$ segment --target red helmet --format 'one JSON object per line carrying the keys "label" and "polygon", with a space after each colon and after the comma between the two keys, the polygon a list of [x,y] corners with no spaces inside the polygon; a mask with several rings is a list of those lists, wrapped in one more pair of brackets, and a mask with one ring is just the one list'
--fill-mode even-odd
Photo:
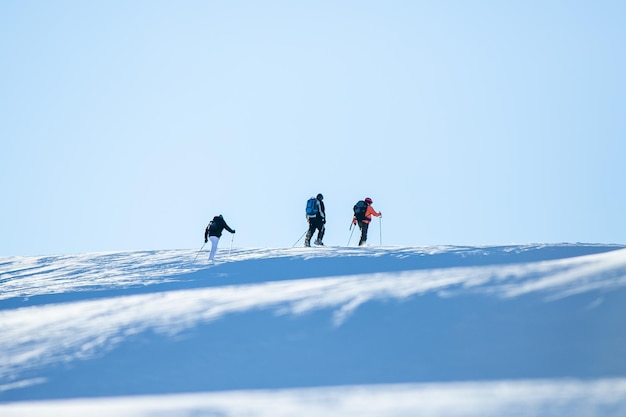
{"label": "red helmet", "polygon": [[369,204],[372,204],[373,202],[371,198],[367,197],[364,201]]}

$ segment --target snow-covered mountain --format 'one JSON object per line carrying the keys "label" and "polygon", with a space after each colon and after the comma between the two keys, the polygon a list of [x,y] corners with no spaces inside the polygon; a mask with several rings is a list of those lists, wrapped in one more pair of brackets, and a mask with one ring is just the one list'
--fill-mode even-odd
{"label": "snow-covered mountain", "polygon": [[212,265],[194,250],[181,250],[0,258],[0,415],[7,416],[333,416],[626,416],[626,245],[548,244],[544,245],[254,249],[222,249]]}

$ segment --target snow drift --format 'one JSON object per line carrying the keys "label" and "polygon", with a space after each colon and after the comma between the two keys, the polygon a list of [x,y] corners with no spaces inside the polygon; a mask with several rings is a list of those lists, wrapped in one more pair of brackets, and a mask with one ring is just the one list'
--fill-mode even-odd
{"label": "snow drift", "polygon": [[560,244],[548,245],[255,249],[222,251],[213,265],[189,250],[0,258],[0,411],[3,416],[71,415],[290,415],[559,415],[614,416],[626,414],[626,344],[625,325],[626,247],[619,245]]}

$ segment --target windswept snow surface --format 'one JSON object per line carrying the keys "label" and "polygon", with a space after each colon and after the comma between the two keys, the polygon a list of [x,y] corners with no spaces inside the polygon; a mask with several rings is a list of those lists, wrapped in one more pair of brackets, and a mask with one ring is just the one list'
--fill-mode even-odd
{"label": "windswept snow surface", "polygon": [[626,247],[619,245],[562,244],[550,245],[252,249],[221,250],[215,263],[206,262],[206,253],[185,250],[0,258],[0,416],[149,416],[241,416],[381,416],[624,416],[626,407]]}

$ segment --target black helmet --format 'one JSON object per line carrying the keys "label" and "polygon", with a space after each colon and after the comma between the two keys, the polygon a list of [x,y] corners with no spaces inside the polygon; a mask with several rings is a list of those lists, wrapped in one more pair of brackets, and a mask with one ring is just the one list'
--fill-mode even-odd
{"label": "black helmet", "polygon": [[317,199],[321,201],[323,200],[323,196],[320,192],[317,196]]}

